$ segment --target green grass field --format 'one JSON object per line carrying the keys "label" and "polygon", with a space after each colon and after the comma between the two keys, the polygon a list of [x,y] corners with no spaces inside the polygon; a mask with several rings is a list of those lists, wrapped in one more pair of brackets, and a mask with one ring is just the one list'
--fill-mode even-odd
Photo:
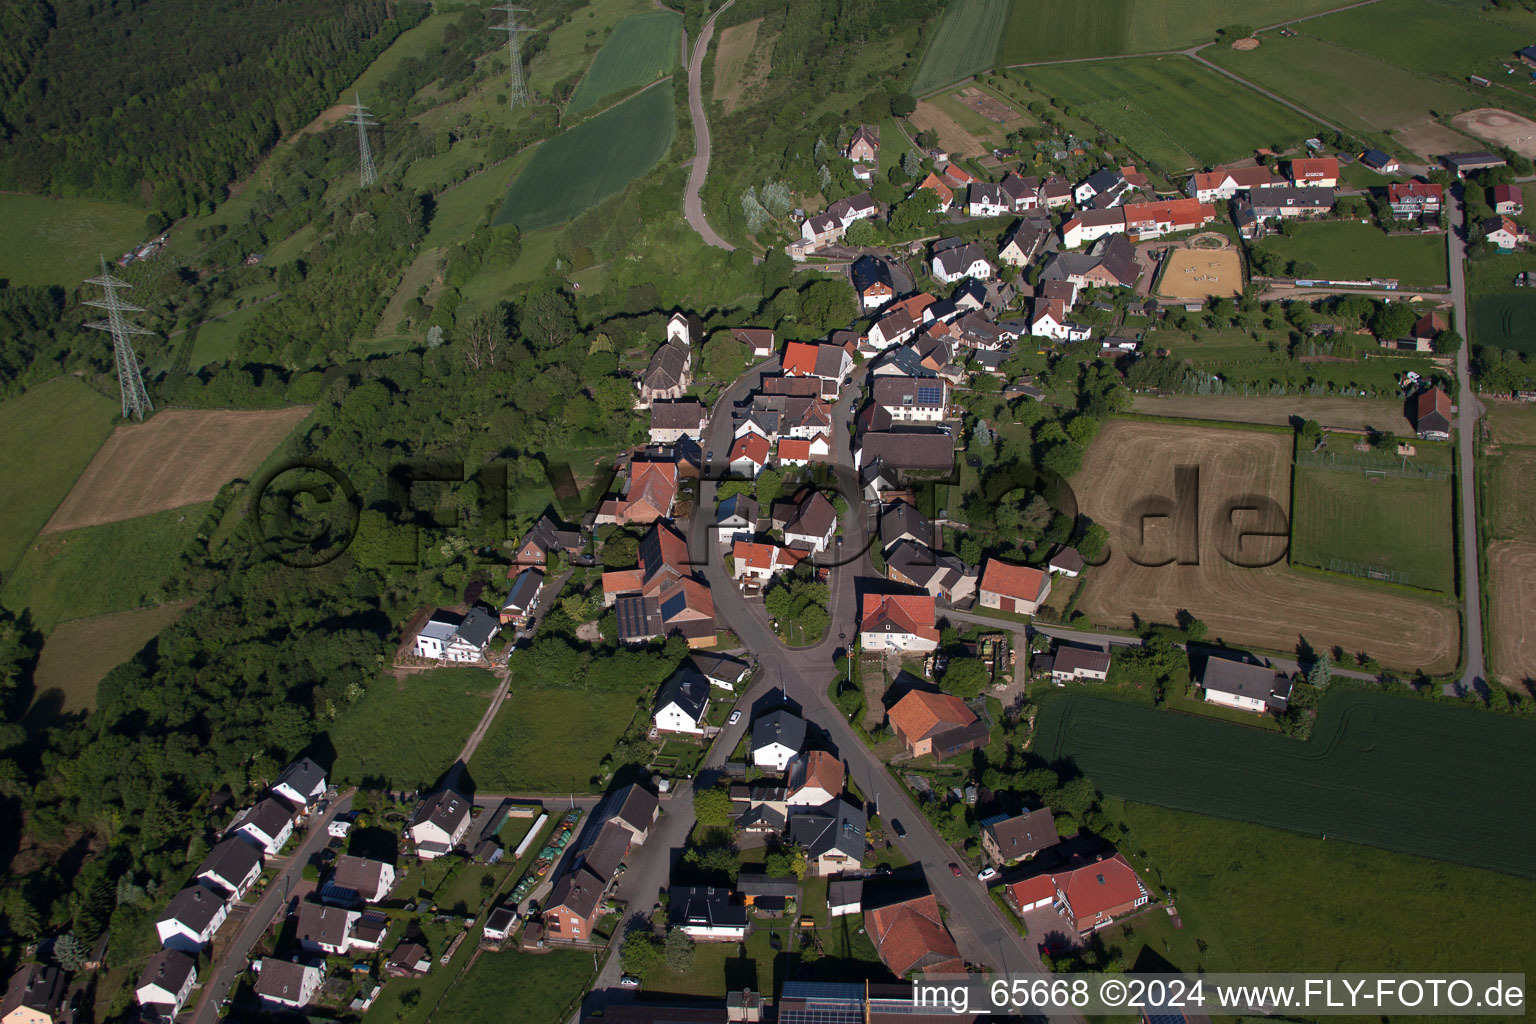
{"label": "green grass field", "polygon": [[1472,308],[1473,339],[1479,344],[1486,344],[1526,353],[1536,352],[1536,296],[1525,291],[1486,295],[1475,299]]}
{"label": "green grass field", "polygon": [[[1527,854],[1536,840],[1536,795],[1512,781],[1525,777],[1536,740],[1536,723],[1474,710],[1336,687],[1325,696],[1311,739],[1305,742],[1222,723],[1079,694],[1054,693],[1044,699],[1033,751],[1050,761],[1072,760],[1103,792],[1114,796],[1506,872],[1536,877],[1536,865]],[[1480,787],[1467,778],[1468,752],[1476,750],[1476,776],[1498,782]]]}
{"label": "green grass field", "polygon": [[0,572],[15,564],[37,531],[41,529],[109,434],[120,411],[120,406],[73,377],[59,377],[33,388],[19,396],[0,403],[0,435],[9,441],[0,452]]}
{"label": "green grass field", "polygon": [[52,629],[40,655],[34,678],[36,698],[47,701],[54,693],[60,697],[62,710],[68,712],[95,708],[97,685],[105,674],[137,653],[153,638],[177,620],[190,606],[190,602],[180,602],[87,618],[72,619]]}
{"label": "green grass field", "polygon": [[435,14],[429,16],[413,28],[399,35],[384,52],[371,63],[351,86],[341,92],[337,99],[342,102],[352,102],[355,95],[360,95],[365,105],[370,103],[369,94],[408,58],[418,58],[439,53],[446,29],[458,20],[459,14]]}
{"label": "green grass field", "polygon": [[1009,17],[1010,0],[954,0],[947,9],[928,42],[921,61],[914,75],[910,91],[919,96],[993,67],[994,57]]}
{"label": "green grass field", "polygon": [[1445,238],[1439,235],[1407,235],[1389,236],[1374,226],[1351,221],[1319,221],[1291,225],[1292,235],[1272,234],[1254,244],[1253,249],[1278,253],[1284,260],[1310,263],[1316,267],[1316,277],[1340,280],[1357,280],[1375,278],[1396,278],[1406,287],[1444,285],[1448,278]]}
{"label": "green grass field", "polygon": [[0,196],[0,278],[27,285],[58,284],[71,289],[100,270],[99,258],[103,256],[110,262],[151,237],[145,226],[146,210],[124,204],[84,198],[59,198],[18,194],[4,194]]}
{"label": "green grass field", "polygon": [[619,22],[572,95],[566,109],[567,114],[578,113],[597,105],[600,101],[635,89],[671,72],[679,63],[679,38],[682,26],[682,17],[667,10],[628,17]]}
{"label": "green grass field", "polygon": [[[1154,887],[1170,887],[1184,927],[1176,931],[1162,912],[1135,919],[1129,926],[1104,930],[1106,944],[1119,947],[1130,964],[1145,946],[1183,971],[1271,971],[1283,964],[1302,964],[1317,972],[1454,970],[1473,963],[1488,971],[1528,971],[1536,959],[1536,933],[1486,927],[1510,906],[1529,906],[1536,897],[1536,885],[1525,879],[1347,843],[1307,837],[1284,831],[1138,803],[1110,802],[1109,813],[1127,823],[1131,832],[1119,846]],[[1242,865],[1243,885],[1231,885],[1235,865]]]}
{"label": "green grass field", "polygon": [[[1310,382],[1330,386],[1340,392],[1366,391],[1376,396],[1392,398],[1401,407],[1398,375],[1408,371],[1427,373],[1434,365],[1429,355],[1405,353],[1379,356],[1351,362],[1324,362],[1304,363],[1288,355],[1288,338],[1280,331],[1267,336],[1261,331],[1261,341],[1230,327],[1216,330],[1201,329],[1197,336],[1163,328],[1147,332],[1146,345],[1169,348],[1172,358],[1189,361],[1196,369],[1221,375],[1236,391],[1230,393],[1258,396],[1270,394],[1271,384],[1283,384],[1289,394],[1304,395]],[[1403,424],[1400,418],[1379,421],[1383,427]],[[1276,350],[1268,348],[1272,339]]]}
{"label": "green grass field", "polygon": [[409,788],[429,786],[450,767],[487,708],[490,696],[497,686],[496,676],[480,668],[452,667],[405,675],[402,682],[384,674],[370,683],[364,696],[344,711],[329,728],[330,739],[338,754],[333,774],[342,781],[382,780],[390,786]]}
{"label": "green grass field", "polygon": [[1214,164],[1250,155],[1254,149],[1280,140],[1304,137],[1313,126],[1298,114],[1180,55],[1027,69],[1024,73],[1031,85],[1078,109],[1079,113],[1117,136],[1140,155],[1172,170]]}
{"label": "green grass field", "polygon": [[28,607],[38,627],[46,632],[64,620],[155,605],[166,599],[161,586],[178,564],[178,556],[203,523],[210,506],[199,504],[93,527],[36,535],[5,582],[0,597],[9,608]]}
{"label": "green grass field", "polygon": [[195,370],[211,363],[221,363],[227,360],[233,352],[241,329],[263,309],[265,303],[249,303],[243,307],[215,320],[207,321],[197,327],[190,358],[190,367]]}
{"label": "green grass field", "polygon": [[593,974],[593,956],[585,950],[557,950],[536,956],[509,952],[481,955],[447,994],[439,1005],[436,1018],[461,1024],[500,1024],[512,1017],[526,1024],[552,1024],[568,1017],[571,1004],[581,996]]}
{"label": "green grass field", "polygon": [[1487,61],[1511,59],[1510,35],[1536,30],[1536,21],[1524,12],[1501,13],[1491,7],[1440,0],[1386,0],[1308,21],[1300,30],[1413,72],[1433,71],[1462,82],[1468,74],[1487,70]]}
{"label": "green grass field", "polygon": [[509,191],[495,223],[513,223],[526,232],[570,220],[648,171],[670,149],[676,129],[673,90],[664,82],[541,145]]}
{"label": "green grass field", "polygon": [[1351,130],[1370,134],[1426,122],[1435,114],[1451,114],[1477,105],[1489,97],[1473,95],[1469,88],[1432,79],[1350,49],[1305,34],[1288,38],[1265,32],[1259,49],[1237,52],[1226,46],[1214,46],[1202,52],[1208,59]]}
{"label": "green grass field", "polygon": [[1291,562],[1329,569],[1336,560],[1391,571],[1407,585],[1450,593],[1454,590],[1452,487],[1449,449],[1426,442],[1418,442],[1415,465],[1444,469],[1445,477],[1439,480],[1368,475],[1358,470],[1297,467],[1292,509]]}
{"label": "green grass field", "polygon": [[509,700],[497,716],[472,759],[469,768],[481,789],[491,792],[550,793],[587,792],[604,756],[612,750],[636,712],[635,694],[589,691],[560,686],[542,686],[536,680],[523,681],[514,674]]}

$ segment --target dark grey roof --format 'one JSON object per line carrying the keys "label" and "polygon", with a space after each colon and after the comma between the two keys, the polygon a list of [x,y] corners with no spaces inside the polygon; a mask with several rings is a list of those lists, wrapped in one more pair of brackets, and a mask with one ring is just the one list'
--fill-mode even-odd
{"label": "dark grey roof", "polygon": [[866,844],[867,816],[862,809],[843,799],[838,798],[816,808],[792,814],[789,821],[789,838],[791,843],[805,848],[809,858],[814,859],[834,849],[856,860],[862,860]]}
{"label": "dark grey roof", "polygon": [[1278,216],[1280,211],[1288,209],[1309,210],[1331,209],[1334,204],[1334,189],[1327,187],[1272,186],[1252,189],[1248,194],[1256,216],[1264,217]]}
{"label": "dark grey roof", "polygon": [[303,987],[306,965],[268,956],[260,960],[261,968],[258,974],[255,989],[257,996],[283,1000],[291,1004],[299,1000]]}
{"label": "dark grey roof", "polygon": [[298,916],[296,936],[301,943],[309,943],[318,945],[345,946],[348,932],[349,911],[343,908],[326,906],[307,902],[300,905]]}
{"label": "dark grey roof", "polygon": [[988,819],[982,827],[991,834],[1005,858],[1012,859],[1028,856],[1058,844],[1060,840],[1051,810],[1043,807],[1033,811],[1000,819]]}
{"label": "dark grey roof", "polygon": [[922,365],[922,358],[916,350],[908,346],[900,346],[891,349],[881,355],[875,366],[880,367],[890,366],[898,370],[903,375],[911,377],[923,377],[931,379],[937,376],[934,371]]}
{"label": "dark grey roof", "polygon": [[591,844],[582,854],[584,866],[599,878],[610,879],[616,876],[619,867],[627,853],[633,837],[632,833],[617,821],[609,820],[602,825]]}
{"label": "dark grey roof", "polygon": [[516,577],[503,607],[525,612],[530,609],[543,582],[543,576],[536,568],[526,568]]}
{"label": "dark grey roof", "polygon": [[891,548],[886,557],[888,567],[910,580],[916,585],[926,588],[936,576],[942,588],[949,591],[964,575],[963,561],[952,555],[936,554],[926,546],[907,540],[902,540]]}
{"label": "dark grey roof", "polygon": [[1081,554],[1075,547],[1063,546],[1051,555],[1048,564],[1052,567],[1060,567],[1068,571],[1081,571],[1085,566],[1085,562]]}
{"label": "dark grey roof", "polygon": [[948,249],[937,254],[936,259],[942,271],[949,276],[966,272],[976,261],[985,259],[985,254],[979,243],[970,243],[958,248]]}
{"label": "dark grey roof", "polygon": [[546,910],[562,907],[569,909],[584,918],[591,918],[606,889],[610,879],[596,875],[586,867],[582,866],[562,877],[544,903]]}
{"label": "dark grey roof", "polygon": [[1118,184],[1122,184],[1126,181],[1118,171],[1107,168],[1102,168],[1089,176],[1083,184],[1089,186],[1096,194],[1106,192]]}
{"label": "dark grey roof", "polygon": [[220,842],[212,849],[194,873],[194,878],[209,874],[234,886],[243,882],[253,869],[261,865],[261,854],[253,844],[231,837]]}
{"label": "dark grey roof", "polygon": [[631,784],[614,794],[610,817],[625,822],[633,828],[642,831],[648,829],[655,819],[659,805],[658,795],[638,784]]}
{"label": "dark grey roof", "polygon": [[844,906],[860,904],[862,899],[863,885],[863,878],[833,878],[828,885],[827,901],[829,906]]}
{"label": "dark grey roof", "polygon": [[198,933],[203,932],[226,904],[221,896],[202,886],[190,886],[177,893],[157,920],[164,921],[177,921]]}
{"label": "dark grey roof", "polygon": [[843,360],[847,353],[839,346],[826,344],[818,346],[814,370],[816,375],[823,378],[830,379],[839,377],[843,371]]}
{"label": "dark grey roof", "polygon": [[712,680],[726,680],[735,685],[750,668],[748,663],[739,659],[725,655],[706,653],[694,653],[689,657],[701,674]]}
{"label": "dark grey roof", "polygon": [[948,250],[963,247],[965,244],[964,240],[956,236],[946,236],[935,241],[932,245],[932,251],[936,254]]}
{"label": "dark grey roof", "polygon": [[880,516],[879,527],[880,539],[883,547],[890,547],[903,537],[909,537],[926,546],[932,546],[934,539],[933,523],[912,505],[903,500],[891,504]]}
{"label": "dark grey roof", "polygon": [[525,546],[531,543],[547,554],[550,550],[558,548],[574,549],[580,546],[581,540],[579,531],[562,528],[546,514],[539,519],[523,538],[520,546]]}
{"label": "dark grey roof", "polygon": [[880,376],[874,382],[872,390],[873,400],[876,404],[889,407],[940,409],[945,406],[947,387],[944,383],[936,383],[930,378],[918,378],[895,376]]}
{"label": "dark grey roof", "polygon": [[745,927],[747,923],[746,907],[732,902],[730,890],[722,888],[699,886],[673,886],[668,889],[668,907],[670,924],[674,927],[692,926],[715,927]]}
{"label": "dark grey roof", "polygon": [[880,457],[891,467],[904,470],[933,471],[948,470],[953,467],[955,446],[950,434],[940,432],[903,431],[899,432],[868,432],[860,438],[863,464]]}
{"label": "dark grey roof", "polygon": [[750,807],[737,818],[737,826],[744,830],[782,832],[786,825],[786,819],[784,813],[766,803],[760,803]]}
{"label": "dark grey roof", "polygon": [[705,417],[704,405],[693,398],[674,401],[660,401],[652,403],[650,411],[650,426],[651,430],[662,429],[681,429],[688,428],[697,429]]}
{"label": "dark grey roof", "polygon": [[710,685],[709,680],[690,663],[686,662],[660,687],[655,706],[658,711],[674,703],[696,722],[702,716],[709,697]]}
{"label": "dark grey roof", "polygon": [[1222,693],[1265,701],[1283,710],[1287,703],[1291,687],[1288,677],[1271,667],[1212,655],[1207,659],[1200,682],[1205,688]]}
{"label": "dark grey roof", "polygon": [[244,812],[235,828],[240,829],[246,826],[252,826],[266,836],[275,838],[293,821],[293,813],[287,804],[273,797],[266,797],[259,801],[251,808]]}
{"label": "dark grey roof", "polygon": [[654,354],[642,379],[645,385],[654,390],[662,390],[678,386],[682,383],[683,377],[688,359],[688,349],[681,344],[669,341],[661,346]]}
{"label": "dark grey roof", "polygon": [[910,333],[916,330],[917,325],[905,309],[897,309],[880,317],[876,324],[880,329],[881,334],[886,337],[893,337]]}
{"label": "dark grey roof", "polygon": [[470,816],[471,801],[466,797],[450,789],[444,789],[431,794],[417,807],[411,819],[412,825],[430,821],[451,835],[455,832],[460,824]]}
{"label": "dark grey roof", "polygon": [[1060,644],[1054,653],[1054,671],[1065,673],[1074,673],[1078,670],[1101,672],[1108,672],[1112,662],[1111,654],[1106,650],[1089,648],[1067,644]]}
{"label": "dark grey roof", "polygon": [[274,784],[274,788],[286,784],[301,794],[311,794],[324,789],[326,778],[324,770],[315,762],[306,756],[291,764],[283,771]]}
{"label": "dark grey roof", "polygon": [[806,724],[803,719],[784,709],[778,709],[758,718],[752,725],[752,747],[754,751],[763,749],[776,742],[781,743],[792,750],[798,751],[803,748],[806,730]]}
{"label": "dark grey roof", "polygon": [[140,988],[153,984],[158,986],[172,994],[179,993],[190,977],[196,974],[196,961],[185,953],[171,949],[161,949],[150,957],[139,978],[138,984]]}
{"label": "dark grey roof", "polygon": [[717,511],[716,523],[737,515],[751,525],[755,527],[759,514],[759,505],[755,498],[744,494],[738,494],[730,497],[721,502]]}
{"label": "dark grey roof", "polygon": [[784,532],[820,537],[824,536],[834,527],[836,520],[836,509],[821,491],[814,491],[801,502],[792,518],[785,523]]}
{"label": "dark grey roof", "polygon": [[0,1004],[0,1016],[8,1017],[15,1009],[23,1006],[47,1014],[50,1018],[60,1010],[64,992],[64,976],[56,967],[30,962],[16,972],[9,981]]}
{"label": "dark grey roof", "polygon": [[742,895],[793,897],[797,896],[799,891],[799,882],[794,876],[776,877],[754,872],[742,872],[738,878],[736,888]]}
{"label": "dark grey roof", "polygon": [[968,198],[970,203],[988,203],[1006,206],[1011,205],[1012,197],[1001,188],[1000,184],[981,182],[976,182],[969,186]]}
{"label": "dark grey roof", "polygon": [[877,284],[893,286],[889,271],[884,262],[866,254],[855,260],[851,268],[851,274],[854,287],[862,293]]}
{"label": "dark grey roof", "polygon": [[655,598],[636,594],[617,597],[614,607],[617,620],[618,635],[621,641],[640,640],[660,635],[662,624],[659,606]]}
{"label": "dark grey roof", "polygon": [[384,862],[353,855],[342,855],[337,861],[331,881],[334,885],[359,893],[366,891],[370,896],[377,891],[383,871],[389,866]]}
{"label": "dark grey roof", "polygon": [[498,619],[479,606],[471,608],[457,628],[456,635],[472,646],[478,649],[483,648],[498,631],[500,627]]}

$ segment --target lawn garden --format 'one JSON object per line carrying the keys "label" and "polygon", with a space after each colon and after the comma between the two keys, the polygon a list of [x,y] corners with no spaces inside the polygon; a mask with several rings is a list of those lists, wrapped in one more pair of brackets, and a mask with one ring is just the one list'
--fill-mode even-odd
{"label": "lawn garden", "polygon": [[[1293,493],[1291,562],[1337,571],[1342,566],[1389,573],[1393,580],[1417,588],[1454,593],[1454,528],[1450,445],[1420,441],[1412,458],[1397,457],[1389,450],[1373,461],[1385,469],[1371,474],[1359,468],[1326,468],[1314,463],[1297,466]],[[1351,454],[1348,436],[1332,435],[1328,445]],[[1401,475],[1405,470],[1431,473],[1440,477]]]}
{"label": "lawn garden", "polygon": [[525,1024],[555,1024],[570,1017],[591,979],[593,959],[588,951],[556,950],[536,956],[508,952],[480,955],[438,1005],[438,1019],[466,1024],[499,1024],[513,1018]]}
{"label": "lawn garden", "polygon": [[1428,701],[1362,691],[1337,682],[1323,698],[1312,737],[1305,742],[1213,721],[1080,694],[1051,693],[1043,699],[1033,752],[1052,762],[1070,760],[1107,795],[1274,827],[1535,878],[1536,868],[1526,853],[1536,841],[1536,797],[1519,785],[1469,785],[1465,770],[1468,750],[1476,750],[1479,776],[1508,781],[1523,777],[1536,736],[1536,723]]}
{"label": "lawn garden", "polygon": [[1447,282],[1447,258],[1445,238],[1437,234],[1388,235],[1375,226],[1356,222],[1337,220],[1290,224],[1284,233],[1271,234],[1253,244],[1253,250],[1273,254],[1288,267],[1291,276],[1337,280],[1396,279],[1405,287],[1442,286]]}
{"label": "lawn garden", "polygon": [[912,82],[910,93],[920,96],[992,67],[993,59],[1010,13],[1011,0],[959,0],[947,8],[937,28],[932,34]]}
{"label": "lawn garden", "polygon": [[[497,684],[496,677],[482,668],[452,667],[401,676],[381,675],[368,686],[364,694],[340,714],[329,730],[330,741],[337,753],[333,774],[342,782],[377,784],[406,789],[429,787],[453,765],[471,731],[483,716]],[[497,791],[479,778],[480,788]]]}
{"label": "lawn garden", "polygon": [[595,106],[604,99],[612,98],[653,81],[672,71],[678,64],[682,17],[670,11],[659,11],[630,17],[618,23],[574,92],[566,108],[567,115],[578,113]]}
{"label": "lawn garden", "polygon": [[481,789],[492,792],[561,794],[594,790],[593,780],[605,755],[610,754],[638,710],[634,693],[551,684],[514,675],[511,696],[495,719],[470,763],[470,770]]}
{"label": "lawn garden", "polygon": [[542,144],[512,186],[495,223],[512,223],[525,232],[570,220],[648,171],[670,149],[675,133],[674,90],[661,83]]}
{"label": "lawn garden", "polygon": [[1210,165],[1250,155],[1255,148],[1299,140],[1311,132],[1312,123],[1291,110],[1181,55],[1024,69],[1021,73],[1032,87],[1058,99],[1091,122],[1113,133],[1142,158],[1153,161],[1169,172]]}

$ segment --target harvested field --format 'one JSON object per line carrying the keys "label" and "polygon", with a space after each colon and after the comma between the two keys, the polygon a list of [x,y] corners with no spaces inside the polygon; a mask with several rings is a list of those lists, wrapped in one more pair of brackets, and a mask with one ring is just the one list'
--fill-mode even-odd
{"label": "harvested field", "polygon": [[1489,425],[1493,442],[1536,446],[1536,404],[1509,400],[1495,399],[1483,394],[1480,399],[1485,409],[1485,422]]}
{"label": "harvested field", "polygon": [[96,686],[107,673],[133,656],[153,638],[178,619],[194,602],[187,601],[68,621],[59,625],[50,633],[41,653],[35,675],[37,701],[58,700],[62,711],[71,712],[94,709],[96,701]]}
{"label": "harvested field", "polygon": [[1536,158],[1536,122],[1524,117],[1507,111],[1489,108],[1481,108],[1452,117],[1452,124],[1471,135],[1501,147],[1505,147],[1528,157]]}
{"label": "harvested field", "polygon": [[969,87],[954,94],[957,101],[974,110],[982,116],[1003,126],[1008,126],[1023,120],[1020,114],[1010,106],[988,93],[974,87]]}
{"label": "harvested field", "polygon": [[[1303,638],[1317,649],[1338,645],[1351,652],[1364,651],[1387,665],[1436,673],[1453,670],[1458,656],[1459,620],[1454,607],[1445,601],[1414,596],[1373,583],[1330,579],[1292,569],[1282,561],[1260,569],[1231,565],[1218,551],[1226,526],[1223,503],[1250,494],[1269,496],[1290,515],[1291,436],[1287,433],[1121,421],[1108,424],[1094,441],[1074,482],[1080,508],[1109,531],[1115,551],[1109,562],[1090,573],[1077,607],[1097,623],[1118,628],[1133,627],[1133,615],[1152,622],[1174,622],[1181,609],[1206,622],[1213,640],[1292,652]],[[1133,564],[1126,554],[1140,530],[1134,507],[1141,498],[1173,494],[1175,466],[1196,466],[1199,471],[1198,517],[1200,542],[1198,564],[1149,567]],[[1147,521],[1147,556],[1172,556],[1172,523]],[[1244,560],[1261,561],[1283,556],[1284,541],[1251,540],[1240,549]]]}
{"label": "harvested field", "polygon": [[1403,402],[1389,399],[1371,399],[1283,396],[1246,397],[1179,395],[1162,396],[1138,395],[1133,399],[1133,411],[1149,415],[1259,424],[1288,425],[1294,416],[1315,420],[1326,427],[1345,429],[1376,429],[1406,436],[1413,434],[1412,425],[1405,416]]}
{"label": "harvested field", "polygon": [[940,148],[948,152],[953,159],[983,155],[988,149],[963,127],[951,116],[929,101],[920,101],[910,118],[911,124],[920,130],[932,130],[937,134]]}
{"label": "harvested field", "polygon": [[1076,693],[1053,692],[1043,703],[1033,753],[1052,761],[1069,757],[1105,793],[1147,803],[1251,822],[1529,877],[1536,876],[1536,863],[1528,853],[1536,839],[1536,798],[1529,786],[1468,787],[1466,773],[1468,754],[1475,751],[1478,768],[1492,778],[1525,778],[1536,733],[1536,723],[1478,710],[1337,687],[1323,697],[1312,737],[1304,742],[1235,725]]}
{"label": "harvested field", "polygon": [[311,412],[308,405],[283,409],[259,411],[209,410],[175,410],[159,413],[145,423],[120,426],[102,446],[42,531],[57,532],[119,521],[213,499],[226,482],[253,473],[272,450]]}
{"label": "harvested field", "polygon": [[1536,617],[1530,613],[1536,608],[1536,542],[1508,540],[1491,543],[1487,553],[1492,598],[1488,612],[1491,635],[1492,673],[1504,685],[1516,685],[1529,680],[1536,680]]}
{"label": "harvested field", "polygon": [[1157,293],[1165,297],[1181,299],[1204,299],[1211,296],[1236,296],[1242,293],[1242,273],[1240,255],[1234,250],[1211,251],[1207,250],[1177,249],[1171,252],[1167,258],[1157,286]]}
{"label": "harvested field", "polygon": [[770,69],[770,53],[759,51],[757,45],[758,35],[763,19],[759,18],[724,29],[719,35],[714,68],[714,99],[721,103],[727,114],[742,106],[743,97],[749,95],[765,80]]}

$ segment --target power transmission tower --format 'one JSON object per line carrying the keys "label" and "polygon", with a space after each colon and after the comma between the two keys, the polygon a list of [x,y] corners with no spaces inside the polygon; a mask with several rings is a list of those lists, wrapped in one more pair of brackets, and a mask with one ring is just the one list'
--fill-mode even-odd
{"label": "power transmission tower", "polygon": [[509,2],[492,8],[492,10],[503,11],[507,16],[507,24],[490,26],[494,31],[507,31],[510,63],[510,108],[515,109],[520,106],[527,105],[529,101],[522,68],[520,48],[518,37],[519,27],[516,22],[515,14],[519,12],[529,12],[528,8],[517,7]]}
{"label": "power transmission tower", "polygon": [[100,276],[88,279],[86,283],[101,286],[106,294],[100,299],[84,299],[84,304],[107,310],[108,320],[84,324],[87,328],[109,332],[112,336],[116,366],[120,384],[123,417],[136,415],[139,420],[153,410],[130,339],[132,334],[151,335],[155,333],[128,321],[124,313],[143,312],[142,308],[122,301],[116,294],[116,289],[132,287],[128,283],[110,274],[103,256],[101,260],[102,272]]}
{"label": "power transmission tower", "polygon": [[377,176],[367,132],[368,127],[377,126],[378,122],[372,119],[371,113],[360,103],[360,96],[355,94],[355,111],[345,123],[357,125],[360,156],[361,187],[366,188],[375,183]]}

